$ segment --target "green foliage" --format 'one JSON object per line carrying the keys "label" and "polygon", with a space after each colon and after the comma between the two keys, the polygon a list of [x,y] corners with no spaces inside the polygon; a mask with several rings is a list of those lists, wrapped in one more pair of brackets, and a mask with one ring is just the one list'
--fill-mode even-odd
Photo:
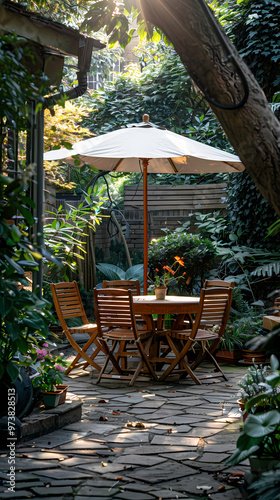
{"label": "green foliage", "polygon": [[93,193],[90,187],[84,201],[77,208],[70,206],[68,210],[63,209],[61,205],[56,212],[48,212],[51,216],[49,218],[50,222],[44,226],[44,234],[46,250],[46,255],[50,258],[47,267],[46,279],[50,282],[55,282],[63,279],[68,282],[68,276],[69,270],[76,273],[78,269],[78,260],[83,258],[83,254],[87,252],[84,247],[85,243],[81,240],[87,235],[83,232],[87,226],[95,231],[96,224],[100,224],[101,217],[100,210],[103,203],[102,192],[95,189]]}
{"label": "green foliage", "polygon": [[110,281],[115,280],[139,280],[140,286],[143,282],[143,264],[138,264],[133,266],[129,268],[125,271],[121,268],[115,265],[106,263],[100,263],[96,265],[96,266],[99,271]]}
{"label": "green foliage", "polygon": [[[225,218],[218,214],[194,214],[196,218],[195,224],[201,234],[205,237],[211,238],[215,248],[215,253],[219,260],[219,266],[215,269],[211,270],[210,277],[219,277],[228,281],[233,281],[248,299],[250,296],[256,301],[255,293],[259,294],[257,298],[265,298],[266,289],[263,283],[269,278],[277,279],[280,271],[279,262],[279,249],[278,245],[271,245],[271,250],[266,250],[259,240],[250,246],[241,244],[244,240],[245,220],[243,225],[233,225],[230,212],[228,217]],[[234,226],[236,233],[232,230]]]}
{"label": "green foliage", "polygon": [[[20,290],[21,286],[27,286],[28,283],[24,275],[25,271],[38,270],[38,260],[42,257],[28,239],[28,229],[35,223],[30,211],[35,205],[27,195],[26,191],[28,187],[23,181],[10,179],[1,175],[0,180],[0,271],[1,275],[0,286],[0,322],[1,326],[0,341],[0,380],[13,381],[17,378],[19,371],[17,366],[30,364],[35,354],[33,345],[36,340],[33,335],[39,332],[41,337],[45,337],[49,335],[48,325],[52,318],[48,310],[49,304],[45,301],[38,298],[35,294],[28,290]],[[19,212],[22,214],[21,223],[17,225],[11,222],[13,217],[17,217]]]}
{"label": "green foliage", "polygon": [[279,3],[275,1],[261,0],[245,0],[237,1],[233,0],[226,4],[222,3],[220,10],[221,20],[227,33],[231,38],[240,54],[245,60],[254,75],[266,94],[269,100],[271,100],[275,92],[280,89],[280,77],[279,72],[280,52],[279,35],[280,37],[279,14]]}
{"label": "green foliage", "polygon": [[264,392],[259,393],[250,398],[245,405],[245,409],[252,412],[254,407],[255,412],[258,406],[266,409],[261,413],[250,413],[244,424],[243,431],[237,441],[237,450],[225,463],[232,466],[240,462],[253,455],[255,455],[259,458],[269,457],[279,459],[280,415],[279,409],[280,397],[279,387],[280,383],[280,374],[278,370],[279,362],[275,356],[271,356],[271,369],[272,373],[268,374],[264,373],[265,382],[259,382],[260,386],[263,384]]}
{"label": "green foliage", "polygon": [[220,341],[218,349],[222,348],[223,349],[228,350],[231,352],[235,349],[239,350],[243,348],[244,342],[244,336],[241,331],[237,328],[235,324],[229,323],[231,324],[228,324],[223,336]]}
{"label": "green foliage", "polygon": [[116,81],[106,83],[104,88],[92,93],[91,97],[85,97],[88,108],[93,108],[92,112],[83,122],[91,131],[98,134],[108,132],[123,127],[127,124],[142,121],[143,113],[149,113],[150,121],[178,133],[185,133],[193,138],[224,149],[231,150],[231,147],[215,117],[203,101],[200,95],[195,92],[191,80],[179,58],[173,49],[164,47],[162,43],[156,45],[150,45],[141,52],[140,62],[144,66],[141,73],[130,72],[122,74]]}
{"label": "green foliage", "polygon": [[13,127],[17,126],[20,129],[24,129],[27,123],[26,117],[27,113],[27,102],[35,100],[41,104],[44,100],[43,96],[47,89],[47,79],[42,75],[35,75],[28,69],[28,64],[32,65],[33,57],[31,48],[26,44],[26,40],[13,33],[0,36],[0,81],[4,83],[1,84],[0,93],[1,106],[0,111],[0,118],[6,120],[9,125]]}
{"label": "green foliage", "polygon": [[[238,397],[246,404],[252,397],[261,393],[266,392],[266,386],[265,388],[266,379],[268,368],[267,366],[260,366],[254,365],[249,367],[246,375],[238,382],[238,386],[242,389],[238,392]],[[257,407],[251,407],[252,410],[256,410]]]}
{"label": "green foliage", "polygon": [[280,327],[275,327],[272,331],[267,333],[267,330],[264,335],[259,335],[248,342],[248,348],[251,349],[261,349],[276,354],[279,358],[280,354],[279,340],[280,332]]}
{"label": "green foliage", "polygon": [[264,198],[263,198],[246,171],[240,174],[232,174],[229,180],[231,180],[228,191],[228,212],[230,216],[231,226],[233,232],[239,231],[239,244],[252,246],[264,247],[268,249],[274,249],[280,251],[280,233],[266,239],[268,227],[276,221],[277,217],[275,212]]}
{"label": "green foliage", "polygon": [[[37,349],[36,353],[37,353],[39,365],[37,364],[35,365],[39,375],[35,377],[32,381],[33,387],[39,388],[43,391],[54,391],[56,385],[61,384],[63,381],[64,373],[69,364],[61,355],[56,356],[47,352],[48,351],[44,348],[40,349]],[[43,347],[48,347],[48,344],[43,344]]]}
{"label": "green foliage", "polygon": [[280,468],[274,468],[276,469],[262,473],[260,477],[248,486],[248,491],[249,495],[248,498],[252,500],[280,500]]}

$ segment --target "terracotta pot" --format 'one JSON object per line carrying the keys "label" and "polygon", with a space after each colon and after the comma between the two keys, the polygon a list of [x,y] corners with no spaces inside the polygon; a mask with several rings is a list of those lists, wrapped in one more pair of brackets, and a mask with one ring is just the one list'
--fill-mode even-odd
{"label": "terracotta pot", "polygon": [[242,357],[242,355],[241,351],[237,349],[232,350],[220,349],[222,350],[218,350],[215,356],[216,360],[221,362],[222,361],[228,363],[235,363],[239,361]]}
{"label": "terracotta pot", "polygon": [[61,390],[60,394],[59,405],[64,404],[66,400],[67,390],[69,387],[68,385],[56,385],[56,387],[60,392]]}
{"label": "terracotta pot", "polygon": [[242,412],[243,421],[244,423],[248,415],[247,411],[245,411],[245,404],[243,400],[241,399],[240,399],[236,402],[238,402],[240,409]]}
{"label": "terracotta pot", "polygon": [[[265,363],[266,359],[266,353],[263,351],[258,351],[242,349],[242,356],[244,361],[249,364],[260,364]],[[254,362],[253,360],[254,358]]]}
{"label": "terracotta pot", "polygon": [[160,286],[162,287],[155,287],[155,291],[156,299],[159,300],[164,300],[166,296],[167,291],[167,287],[166,287]]}

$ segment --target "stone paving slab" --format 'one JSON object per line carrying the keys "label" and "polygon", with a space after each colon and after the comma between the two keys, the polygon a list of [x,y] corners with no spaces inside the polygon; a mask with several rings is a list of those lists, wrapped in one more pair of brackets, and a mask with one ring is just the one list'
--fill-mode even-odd
{"label": "stone paving slab", "polygon": [[132,478],[140,479],[141,480],[153,484],[157,484],[162,481],[167,481],[171,479],[175,479],[184,476],[192,475],[195,473],[193,469],[187,466],[180,463],[174,463],[174,461],[166,461],[165,463],[145,469],[138,470],[131,473],[127,473],[126,475]]}
{"label": "stone paving slab", "polygon": [[132,465],[147,466],[152,466],[167,461],[165,460],[167,459],[156,456],[144,455],[126,454],[128,455],[121,456],[115,459],[114,463],[119,463]]}
{"label": "stone paving slab", "polygon": [[[196,486],[211,485],[210,498],[216,500],[237,500],[241,497],[237,488],[229,489],[225,479],[220,480],[220,470],[224,479],[231,473],[249,470],[246,463],[235,468],[225,468],[224,461],[235,448],[235,444],[239,435],[241,419],[236,402],[237,383],[247,370],[231,368],[227,370],[228,382],[218,378],[216,382],[205,379],[202,386],[198,386],[188,379],[160,384],[148,381],[138,382],[130,389],[126,383],[114,380],[96,385],[97,373],[78,371],[66,379],[72,392],[81,395],[84,401],[82,421],[67,425],[60,430],[42,437],[19,444],[16,457],[17,467],[22,471],[17,474],[18,489],[15,496],[3,496],[3,499],[44,498],[74,498],[74,490],[76,500],[102,499],[115,500],[150,500],[182,498],[205,500],[207,494]],[[0,458],[1,471],[7,469],[7,458],[3,454]],[[207,375],[207,365],[198,373]]]}

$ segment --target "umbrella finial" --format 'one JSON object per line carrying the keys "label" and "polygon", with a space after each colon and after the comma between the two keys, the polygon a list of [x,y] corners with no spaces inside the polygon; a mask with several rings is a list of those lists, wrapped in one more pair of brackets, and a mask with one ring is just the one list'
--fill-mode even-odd
{"label": "umbrella finial", "polygon": [[148,114],[144,114],[142,118],[143,122],[149,123],[149,115]]}

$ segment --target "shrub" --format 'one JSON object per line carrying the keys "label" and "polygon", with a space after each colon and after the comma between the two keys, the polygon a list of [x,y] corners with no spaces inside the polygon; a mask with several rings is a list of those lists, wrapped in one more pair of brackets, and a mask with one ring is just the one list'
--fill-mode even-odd
{"label": "shrub", "polygon": [[[185,266],[186,278],[191,277],[192,281],[191,290],[196,277],[202,279],[205,272],[213,267],[214,251],[214,247],[210,240],[194,235],[185,233],[179,228],[173,232],[168,233],[164,236],[152,242],[149,246],[148,254],[149,264],[149,273],[152,279],[155,275],[156,269],[162,268],[163,264],[170,267],[173,264],[175,255],[182,258]],[[180,279],[179,284],[180,293],[184,289],[190,290],[187,285],[186,280]]]}

